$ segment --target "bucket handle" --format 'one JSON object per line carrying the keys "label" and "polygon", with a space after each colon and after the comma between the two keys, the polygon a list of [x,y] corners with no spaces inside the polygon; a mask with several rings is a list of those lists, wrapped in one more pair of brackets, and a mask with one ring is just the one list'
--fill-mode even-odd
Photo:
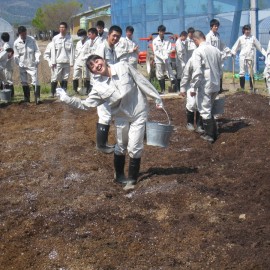
{"label": "bucket handle", "polygon": [[172,124],[171,123],[169,116],[167,112],[163,106],[162,108],[166,115],[168,119],[168,125]]}

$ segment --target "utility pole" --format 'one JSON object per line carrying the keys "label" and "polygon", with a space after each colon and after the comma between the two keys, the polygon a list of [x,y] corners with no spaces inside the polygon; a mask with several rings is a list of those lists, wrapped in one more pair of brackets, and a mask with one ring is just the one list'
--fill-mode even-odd
{"label": "utility pole", "polygon": [[[250,18],[251,30],[251,34],[258,39],[258,0],[250,0]],[[258,71],[257,70],[258,62],[257,54],[257,52],[255,49],[254,60],[254,72]]]}

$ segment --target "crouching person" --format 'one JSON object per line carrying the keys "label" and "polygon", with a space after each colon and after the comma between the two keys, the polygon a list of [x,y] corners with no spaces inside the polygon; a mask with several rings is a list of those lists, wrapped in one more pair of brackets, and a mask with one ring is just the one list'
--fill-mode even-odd
{"label": "crouching person", "polygon": [[[108,66],[103,58],[97,55],[90,55],[86,62],[88,69],[95,75],[99,75],[95,81],[93,87],[86,100],[82,100],[77,97],[69,97],[63,89],[56,89],[61,101],[77,108],[86,110],[92,107],[96,107],[106,102],[110,106],[112,114],[115,120],[116,132],[116,139],[117,141],[114,152],[114,158],[115,178],[116,182],[126,185],[134,185],[137,181],[140,168],[145,128],[145,124],[147,120],[148,112],[148,104],[147,97],[155,98],[157,108],[163,108],[162,100],[157,91],[148,80],[129,64],[124,62],[121,62]],[[124,172],[126,151],[130,156],[128,176],[126,179]]]}

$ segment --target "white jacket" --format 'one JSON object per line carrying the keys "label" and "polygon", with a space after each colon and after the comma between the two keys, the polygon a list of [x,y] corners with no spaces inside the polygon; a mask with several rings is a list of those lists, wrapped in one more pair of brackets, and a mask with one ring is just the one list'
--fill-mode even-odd
{"label": "white jacket", "polygon": [[87,46],[88,39],[87,41],[86,39],[84,43],[82,43],[82,40],[79,40],[76,45],[75,54],[75,65],[81,67],[83,67],[85,65],[85,61],[87,58],[85,54],[85,49]]}
{"label": "white jacket", "polygon": [[126,61],[130,64],[134,64],[134,63],[138,62],[138,50],[134,52],[133,48],[134,49],[137,45],[135,42],[127,37],[121,37],[119,41],[115,46],[115,48],[118,60],[121,61]]}
{"label": "white jacket", "polygon": [[35,39],[34,38],[30,36],[26,36],[25,42],[19,37],[15,40],[14,45],[14,59],[16,64],[22,63],[25,67],[35,67],[35,61],[39,59],[41,54]]}
{"label": "white jacket", "polygon": [[106,39],[102,44],[99,45],[95,52],[95,54],[100,56],[101,57],[106,60],[107,64],[114,64],[118,62],[117,56],[116,53],[115,48],[111,48],[108,43]]}
{"label": "white jacket", "polygon": [[212,93],[220,91],[220,80],[222,73],[222,65],[221,54],[219,50],[206,42],[202,42],[199,47],[194,50],[192,57],[193,70],[192,77],[190,84],[191,88],[195,89],[197,88],[200,92],[200,89],[204,89],[205,93]]}
{"label": "white jacket", "polygon": [[154,59],[155,63],[164,63],[168,58],[168,61],[170,61],[169,54],[173,51],[171,42],[165,39],[162,41],[158,35],[153,41],[153,45]]}
{"label": "white jacket", "polygon": [[90,55],[95,54],[96,51],[102,43],[102,41],[100,37],[98,35],[94,40],[88,39],[85,43],[85,45],[83,49],[84,58],[86,58],[83,60],[86,60]]}
{"label": "white jacket", "polygon": [[195,43],[194,42],[192,38],[191,40],[188,36],[185,43],[186,44],[187,52],[187,60],[189,60],[190,59],[192,55],[194,50],[197,48]]}
{"label": "white jacket", "polygon": [[270,78],[270,41],[269,41],[265,57],[265,63],[264,76],[267,80],[268,79]]}
{"label": "white jacket", "polygon": [[185,45],[185,42],[181,41],[180,38],[178,38],[175,44],[176,53],[176,57],[177,63],[181,64],[182,66],[183,67],[184,67],[186,62],[187,62],[187,49]]}
{"label": "white jacket", "polygon": [[222,42],[220,38],[220,34],[217,32],[218,33],[214,33],[211,29],[210,31],[206,36],[206,42],[207,42],[213,46],[219,49],[222,55],[222,59],[226,59],[229,56],[231,56],[230,52],[231,50]]}
{"label": "white jacket", "polygon": [[236,42],[233,46],[231,51],[234,55],[240,48],[240,57],[249,60],[254,60],[255,48],[261,52],[262,50],[261,44],[260,43],[254,36],[250,35],[250,36],[243,35],[239,37]]}
{"label": "white jacket", "polygon": [[66,100],[63,101],[74,107],[85,110],[91,107],[96,107],[106,102],[111,108],[112,115],[115,117],[131,118],[139,116],[139,115],[147,119],[148,109],[148,104],[147,97],[154,98],[158,104],[162,103],[161,98],[157,91],[149,81],[140,73],[130,65],[124,62],[120,62],[110,66],[112,76],[111,78],[99,76],[95,82],[91,91],[86,100],[82,100],[79,98],[66,96]]}
{"label": "white jacket", "polygon": [[51,58],[52,64],[65,64],[69,63],[72,67],[74,63],[74,50],[73,41],[70,35],[65,35],[64,37],[60,34],[57,35],[52,38],[53,46],[52,44]]}
{"label": "white jacket", "polygon": [[44,52],[43,56],[44,60],[46,60],[48,63],[49,67],[52,67],[51,56],[51,52],[53,44],[52,40],[47,46]]}

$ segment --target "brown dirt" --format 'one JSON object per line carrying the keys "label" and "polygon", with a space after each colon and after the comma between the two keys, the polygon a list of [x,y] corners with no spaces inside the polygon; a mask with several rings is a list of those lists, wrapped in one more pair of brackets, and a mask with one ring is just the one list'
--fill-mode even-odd
{"label": "brown dirt", "polygon": [[[213,146],[201,140],[197,134],[188,132],[185,128],[185,103],[183,99],[165,99],[165,105],[176,128],[166,149],[145,145],[139,182],[133,191],[125,192],[121,186],[113,182],[113,156],[103,154],[95,150],[95,127],[97,118],[95,109],[86,112],[74,109],[53,100],[47,100],[41,105],[13,103],[7,106],[0,104],[1,146],[0,166],[0,270],[15,269],[101,270],[214,269],[269,269],[270,231],[269,221],[270,137],[269,127],[270,119],[268,100],[265,96],[231,92],[226,98],[225,112],[219,120],[220,136]],[[114,142],[114,127],[110,134],[110,142]],[[225,87],[232,88],[231,84],[225,81]],[[151,110],[151,119],[156,116]]]}
{"label": "brown dirt", "polygon": [[[85,111],[76,110],[58,102],[48,101],[41,105],[14,104],[1,107],[0,206],[1,219],[0,234],[0,269],[183,269],[268,269],[270,262],[269,256],[270,242],[269,212],[270,146],[269,122],[270,118],[268,101],[266,97],[241,93],[227,96],[225,113],[220,120],[220,136],[214,145],[203,142],[195,133],[189,133],[185,128],[184,99],[165,100],[165,105],[171,117],[176,129],[172,136],[170,146],[166,149],[146,145],[143,157],[139,182],[134,190],[128,193],[113,181],[113,156],[100,153],[95,150],[95,125],[97,118],[95,110]],[[113,129],[109,140],[113,142]]]}

